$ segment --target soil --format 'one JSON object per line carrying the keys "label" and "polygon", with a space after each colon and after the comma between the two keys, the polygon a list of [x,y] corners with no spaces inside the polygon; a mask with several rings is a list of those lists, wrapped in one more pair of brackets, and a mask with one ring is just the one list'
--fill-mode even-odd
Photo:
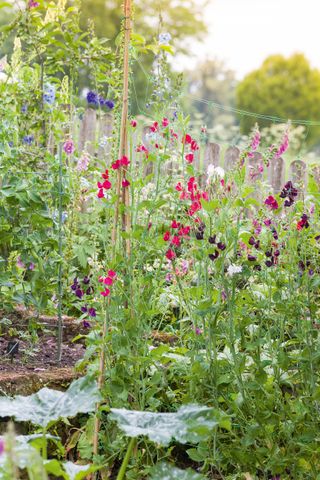
{"label": "soil", "polygon": [[[78,376],[74,366],[84,356],[85,348],[83,341],[73,342],[73,338],[80,333],[86,333],[77,320],[70,317],[64,317],[62,356],[61,362],[57,363],[56,317],[42,316],[35,317],[32,312],[18,310],[9,314],[0,312],[0,318],[10,319],[10,325],[1,325],[0,348],[0,395],[6,394],[11,395],[19,394],[28,395],[37,391],[44,386],[61,389],[65,389],[72,380]],[[19,351],[12,357],[7,353],[9,342],[19,341]]]}

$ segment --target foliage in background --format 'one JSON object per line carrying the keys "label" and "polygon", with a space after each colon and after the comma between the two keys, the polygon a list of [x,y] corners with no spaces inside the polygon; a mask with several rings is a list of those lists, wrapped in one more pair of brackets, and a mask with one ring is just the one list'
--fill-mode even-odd
{"label": "foliage in background", "polygon": [[[316,69],[312,68],[303,54],[295,54],[287,58],[281,55],[274,55],[267,58],[260,68],[248,74],[238,85],[236,103],[238,108],[251,112],[295,120],[319,120],[318,106],[320,101],[320,72]],[[239,117],[243,133],[248,133],[256,121],[254,117]],[[317,143],[320,131],[319,127],[311,127],[306,141],[310,145]],[[261,126],[267,126],[271,123],[261,120]]]}

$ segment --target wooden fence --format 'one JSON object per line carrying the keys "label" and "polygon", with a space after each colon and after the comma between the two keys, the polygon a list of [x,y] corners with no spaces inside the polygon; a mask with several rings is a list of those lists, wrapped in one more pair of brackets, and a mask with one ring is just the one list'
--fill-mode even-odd
{"label": "wooden fence", "polygon": [[[279,193],[286,181],[291,180],[297,186],[301,193],[307,191],[308,172],[306,162],[299,160],[294,160],[289,164],[281,157],[275,159],[270,162],[270,166],[262,171],[258,168],[263,165],[261,153],[255,152],[252,158],[248,160],[247,171],[248,180],[255,184],[260,180],[268,181],[274,193]],[[88,108],[79,122],[75,122],[73,129],[74,138],[77,138],[78,148],[81,152],[84,148],[89,153],[107,161],[110,153],[110,148],[113,125],[113,119],[111,114],[101,114],[96,110]],[[221,166],[227,171],[231,170],[239,163],[240,151],[237,146],[233,146],[223,147],[217,143],[209,142],[205,146],[201,146],[201,150],[195,159],[194,163],[202,172],[206,172],[208,165]],[[137,139],[140,133],[143,142],[148,149],[150,146],[148,135],[149,129],[146,125],[141,132],[137,131]],[[320,164],[311,170],[320,188]],[[169,174],[178,167],[172,162],[166,163],[166,172]],[[151,163],[144,170],[144,174],[150,174],[153,167]],[[135,154],[131,161],[138,162],[137,156]]]}

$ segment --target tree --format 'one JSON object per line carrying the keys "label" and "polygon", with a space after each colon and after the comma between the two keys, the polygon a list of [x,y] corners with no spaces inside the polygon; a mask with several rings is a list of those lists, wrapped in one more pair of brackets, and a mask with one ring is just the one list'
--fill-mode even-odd
{"label": "tree", "polygon": [[[295,54],[288,58],[281,55],[274,55],[267,58],[260,68],[248,74],[238,85],[236,94],[237,108],[262,114],[280,117],[293,120],[305,119],[314,120],[319,120],[320,95],[320,71],[312,68],[303,54]],[[254,117],[244,116],[240,118],[242,131],[248,133],[258,119]],[[308,143],[314,143],[320,132],[319,127],[310,127],[308,137]],[[262,126],[270,125],[270,121],[258,120]]]}
{"label": "tree", "polygon": [[205,102],[197,101],[197,98],[204,99],[209,102],[215,102],[225,106],[231,107],[235,107],[235,93],[236,81],[234,72],[226,67],[222,61],[216,60],[207,60],[197,65],[192,71],[186,72],[187,89],[190,95],[187,102],[192,104],[187,106],[189,111],[201,114],[201,121],[210,128],[214,126],[221,125],[228,127],[234,124],[236,119],[234,114],[214,108],[209,103]]}

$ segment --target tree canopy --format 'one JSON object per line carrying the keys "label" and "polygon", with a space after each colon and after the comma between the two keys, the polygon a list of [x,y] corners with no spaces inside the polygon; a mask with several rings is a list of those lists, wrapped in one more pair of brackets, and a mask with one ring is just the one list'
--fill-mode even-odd
{"label": "tree canopy", "polygon": [[[296,53],[288,58],[281,55],[274,55],[267,58],[260,68],[248,74],[238,85],[236,95],[237,108],[263,114],[276,116],[294,120],[319,120],[320,92],[320,71],[311,67],[309,62],[304,55]],[[247,133],[258,119],[251,117],[241,117],[241,125],[243,132]],[[309,143],[314,142],[319,132],[319,127],[310,127],[308,137]],[[265,126],[269,122],[258,120]]]}

